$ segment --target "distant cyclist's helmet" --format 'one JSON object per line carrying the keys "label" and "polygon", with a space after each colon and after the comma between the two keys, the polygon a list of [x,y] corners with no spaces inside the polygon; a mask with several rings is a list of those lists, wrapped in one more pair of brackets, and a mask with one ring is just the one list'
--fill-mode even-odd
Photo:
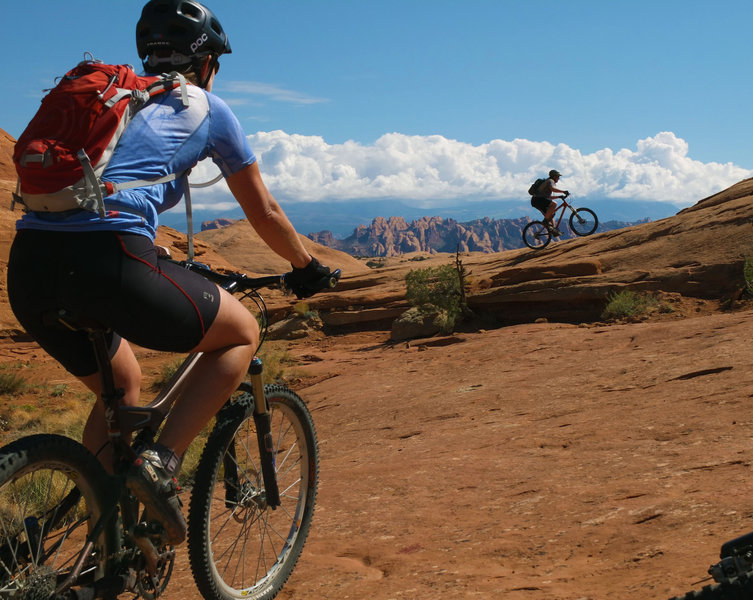
{"label": "distant cyclist's helmet", "polygon": [[561,177],[561,173],[555,170],[550,170],[549,172],[549,176],[550,178]]}
{"label": "distant cyclist's helmet", "polygon": [[226,34],[213,12],[195,0],[150,0],[144,7],[136,28],[136,38],[139,57],[143,60],[152,55],[158,54],[162,57],[172,55],[174,64],[179,63],[181,55],[187,59],[209,53],[219,56],[232,51]]}

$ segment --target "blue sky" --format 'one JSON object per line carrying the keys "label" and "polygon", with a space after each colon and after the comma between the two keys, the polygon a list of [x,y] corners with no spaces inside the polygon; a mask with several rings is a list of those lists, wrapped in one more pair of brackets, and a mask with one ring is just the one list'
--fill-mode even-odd
{"label": "blue sky", "polygon": [[[400,197],[430,206],[466,198],[471,200],[522,197],[531,177],[553,167],[565,172],[563,183],[583,196],[667,201],[684,206],[753,174],[751,101],[753,38],[745,32],[753,17],[751,1],[643,0],[526,0],[383,0],[379,2],[316,0],[207,0],[230,35],[233,53],[224,58],[215,91],[232,106],[251,140],[271,190],[284,201]],[[40,1],[33,3],[4,2],[0,32],[11,60],[5,60],[5,92],[0,100],[0,127],[17,137],[37,106],[42,90],[89,51],[107,62],[138,63],[133,37],[142,2],[110,1],[106,7],[90,0]],[[227,195],[224,188],[201,197],[221,208]]]}

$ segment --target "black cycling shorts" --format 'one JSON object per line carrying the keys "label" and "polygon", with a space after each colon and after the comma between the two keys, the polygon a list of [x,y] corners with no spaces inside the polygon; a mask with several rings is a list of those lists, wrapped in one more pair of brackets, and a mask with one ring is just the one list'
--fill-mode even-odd
{"label": "black cycling shorts", "polygon": [[111,357],[116,353],[121,337],[140,346],[160,351],[185,353],[191,351],[201,340],[217,315],[221,298],[217,286],[203,277],[174,263],[158,259],[153,243],[146,236],[109,231],[95,232],[67,232],[20,230],[14,239],[8,263],[8,290],[11,307],[22,327],[52,356],[73,374],[80,377],[94,374],[98,367],[86,332],[69,330],[49,323],[52,312],[63,309],[72,315],[94,320],[113,331],[108,338]]}
{"label": "black cycling shorts", "polygon": [[532,197],[531,201],[531,205],[535,208],[544,213],[548,210],[553,201],[549,198],[541,197]]}

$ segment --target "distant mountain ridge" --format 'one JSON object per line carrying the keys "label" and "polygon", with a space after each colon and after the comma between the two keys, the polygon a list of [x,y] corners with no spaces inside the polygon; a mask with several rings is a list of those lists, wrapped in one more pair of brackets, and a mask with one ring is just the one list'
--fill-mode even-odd
{"label": "distant mountain ridge", "polygon": [[[409,223],[402,217],[376,217],[369,226],[359,225],[351,235],[343,239],[338,239],[329,231],[308,234],[311,240],[325,246],[345,252],[353,256],[386,257],[396,256],[412,252],[477,252],[492,253],[523,247],[522,230],[531,219],[524,217],[509,219],[495,219],[487,217],[462,223],[455,220],[434,216],[417,218]],[[645,219],[634,223],[619,221],[610,221],[599,225],[597,232],[608,231],[651,221]],[[563,231],[562,240],[574,237],[563,222],[560,227]]]}
{"label": "distant mountain ridge", "polygon": [[[526,216],[536,218],[539,213],[530,206],[530,201],[526,199],[518,201],[502,201],[466,202],[458,201],[456,205],[441,207],[418,207],[396,200],[388,200],[377,202],[359,200],[336,202],[327,201],[315,202],[281,202],[282,207],[298,232],[306,235],[314,232],[331,231],[334,237],[342,239],[352,234],[355,228],[360,225],[369,226],[376,217],[396,216],[403,217],[407,222],[431,215],[464,223],[487,217],[498,219],[514,219]],[[586,206],[594,210],[603,222],[615,221],[632,223],[658,220],[675,215],[681,207],[667,202],[624,200],[595,200],[578,198],[576,206]],[[207,208],[194,207],[193,217],[195,224],[220,218],[239,219],[245,218],[241,208],[219,211],[211,206]],[[160,215],[160,224],[186,232],[186,218],[184,206],[180,205]]]}

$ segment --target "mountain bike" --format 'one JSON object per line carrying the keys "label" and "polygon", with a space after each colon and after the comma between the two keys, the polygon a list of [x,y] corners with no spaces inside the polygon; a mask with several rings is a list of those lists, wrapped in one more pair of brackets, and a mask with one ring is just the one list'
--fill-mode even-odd
{"label": "mountain bike", "polygon": [[[64,311],[55,311],[54,317],[62,326],[87,331],[96,354],[102,382],[108,433],[114,456],[112,476],[107,473],[97,458],[77,441],[53,433],[23,437],[0,449],[0,599],[55,599],[114,598],[126,592],[151,600],[165,591],[174,566],[176,549],[162,541],[160,523],[149,519],[148,509],[127,491],[125,476],[138,453],[152,442],[188,376],[201,354],[190,354],[153,401],[142,407],[121,406],[123,391],[115,388],[103,326],[72,317]],[[220,410],[202,452],[191,489],[188,516],[188,556],[197,588],[206,600],[246,599],[269,600],[275,596],[290,576],[301,553],[311,524],[318,485],[318,443],[311,415],[301,397],[283,385],[264,385],[262,360],[255,356],[249,367],[250,381],[244,382]],[[268,326],[267,310],[258,288],[285,286],[285,275],[251,278],[241,274],[221,274],[199,263],[183,261],[185,268],[199,272],[229,291],[254,301],[262,319],[262,343]],[[341,273],[338,269],[321,287],[335,287]]]}
{"label": "mountain bike", "polygon": [[753,531],[723,544],[720,553],[721,561],[709,566],[708,573],[716,583],[705,586],[699,590],[689,592],[682,596],[675,597],[670,600],[748,600],[753,597]]}
{"label": "mountain bike", "polygon": [[525,226],[522,233],[523,242],[531,249],[541,249],[547,246],[553,237],[557,237],[560,225],[566,209],[570,209],[569,225],[570,231],[578,236],[586,236],[595,232],[598,225],[598,219],[594,211],[588,208],[576,208],[566,201],[566,196],[553,197],[562,201],[555,211],[561,211],[555,225],[550,226],[542,220],[532,221]]}

